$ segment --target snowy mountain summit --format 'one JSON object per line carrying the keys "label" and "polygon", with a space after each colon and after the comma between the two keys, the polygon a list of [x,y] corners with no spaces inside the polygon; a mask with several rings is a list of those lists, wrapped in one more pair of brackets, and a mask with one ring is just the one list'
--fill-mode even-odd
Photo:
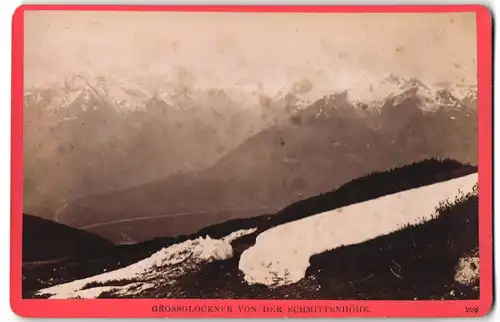
{"label": "snowy mountain summit", "polygon": [[[416,78],[411,78],[407,79],[398,77],[391,74],[385,78],[378,84],[370,85],[370,92],[374,93],[375,100],[361,100],[359,101],[369,105],[372,111],[380,112],[380,110],[388,105],[392,106],[396,106],[408,100],[412,101],[420,108],[424,111],[435,111],[441,108],[450,109],[460,109],[473,106],[467,106],[464,102],[467,96],[471,97],[477,97],[477,86],[441,84],[428,85]],[[378,100],[377,97],[384,97]]]}
{"label": "snowy mountain summit", "polygon": [[419,101],[420,106],[423,110],[430,111],[443,107],[455,109],[471,106],[477,99],[477,86],[472,85],[441,83],[429,85],[416,78],[404,78],[391,74],[378,78],[362,80],[351,86],[343,86],[334,81],[323,84],[311,84],[307,91],[297,91],[294,84],[284,87],[275,93],[263,92],[260,86],[240,85],[228,89],[191,87],[166,80],[146,81],[121,77],[117,78],[88,75],[83,73],[66,78],[61,83],[51,83],[40,86],[35,86],[25,89],[25,104],[37,104],[44,101],[46,107],[61,108],[77,103],[83,106],[104,101],[117,108],[133,109],[144,108],[149,102],[154,101],[176,108],[183,109],[190,106],[197,106],[209,97],[213,100],[214,92],[219,100],[221,95],[225,100],[232,101],[240,106],[261,106],[262,96],[276,102],[286,101],[286,104],[276,104],[277,107],[289,107],[290,103],[298,109],[302,109],[322,99],[325,106],[341,101],[348,103],[352,106],[367,111],[378,111],[389,101],[397,104],[406,99],[414,99]]}

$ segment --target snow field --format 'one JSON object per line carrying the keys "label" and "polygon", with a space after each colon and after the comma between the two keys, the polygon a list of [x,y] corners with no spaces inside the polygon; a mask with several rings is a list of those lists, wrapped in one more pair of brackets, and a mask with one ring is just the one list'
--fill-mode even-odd
{"label": "snow field", "polygon": [[418,224],[429,220],[436,215],[436,209],[439,203],[447,200],[454,201],[460,191],[465,194],[471,192],[478,179],[477,173],[455,179],[397,193],[360,203],[329,211],[275,227],[264,232],[257,236],[255,245],[243,252],[240,259],[239,268],[245,275],[246,282],[250,284],[262,284],[270,286],[277,286],[295,283],[305,277],[311,256],[345,245],[357,244],[373,238],[393,232],[408,224]]}
{"label": "snow field", "polygon": [[[221,239],[213,239],[208,236],[186,241],[164,248],[145,259],[123,268],[98,275],[43,289],[38,291],[36,295],[45,295],[49,294],[51,299],[86,298],[94,298],[105,292],[111,291],[123,295],[136,294],[155,285],[148,282],[160,278],[169,278],[174,279],[186,273],[191,269],[204,262],[229,259],[233,256],[232,241],[245,235],[253,233],[256,229],[239,230]],[[130,282],[122,286],[102,285],[124,280]],[[91,283],[96,287],[84,287]]]}

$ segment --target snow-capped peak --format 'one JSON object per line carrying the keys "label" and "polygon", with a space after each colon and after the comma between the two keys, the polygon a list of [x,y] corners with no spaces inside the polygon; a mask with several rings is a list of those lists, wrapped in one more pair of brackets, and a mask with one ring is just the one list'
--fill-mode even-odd
{"label": "snow-capped peak", "polygon": [[[376,112],[389,101],[397,104],[411,97],[418,97],[422,110],[433,111],[440,107],[457,108],[474,104],[477,97],[477,88],[467,85],[445,83],[429,85],[416,78],[404,78],[391,73],[377,76],[361,75],[342,76],[348,86],[341,86],[341,82],[314,84],[308,80],[282,87],[276,94],[259,91],[259,85],[239,85],[233,88],[205,88],[187,87],[182,84],[176,84],[160,78],[153,81],[140,81],[132,77],[107,78],[86,73],[81,73],[64,79],[61,83],[25,89],[25,104],[37,104],[42,101],[49,108],[64,108],[76,102],[84,108],[94,108],[97,102],[104,101],[117,108],[130,109],[143,109],[152,101],[163,103],[174,109],[188,109],[195,106],[204,106],[206,101],[217,105],[217,100],[226,103],[235,103],[246,108],[262,106],[262,97],[268,97],[274,109],[295,113],[321,100],[324,110],[346,104],[354,107],[357,112]],[[464,104],[458,102],[465,100]],[[325,111],[319,111],[320,115]],[[332,87],[327,86],[331,83]]]}
{"label": "snow-capped peak", "polygon": [[435,94],[435,98],[437,103],[440,105],[450,109],[458,109],[463,108],[463,104],[461,100],[451,94],[448,90],[444,89],[438,89]]}
{"label": "snow-capped peak", "polygon": [[141,107],[147,98],[151,97],[151,94],[142,87],[136,82],[123,79],[118,81],[111,81],[103,77],[99,76],[88,75],[81,73],[65,79],[61,83],[29,88],[24,91],[26,99],[32,99],[34,103],[38,103],[44,98],[48,100],[47,108],[65,108],[80,99],[82,104],[88,104],[93,100],[104,100],[117,107],[135,108]]}
{"label": "snow-capped peak", "polygon": [[478,96],[477,90],[470,90],[467,95],[463,98],[463,101],[466,103],[470,102],[474,100],[477,100]]}

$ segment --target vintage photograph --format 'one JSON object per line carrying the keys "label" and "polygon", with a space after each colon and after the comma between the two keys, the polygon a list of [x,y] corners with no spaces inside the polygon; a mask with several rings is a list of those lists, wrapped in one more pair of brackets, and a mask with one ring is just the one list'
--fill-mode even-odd
{"label": "vintage photograph", "polygon": [[478,147],[477,33],[475,12],[437,13],[322,13],[62,11],[25,11],[24,17],[23,197],[22,238],[22,292],[25,299],[97,299],[106,298],[338,300],[479,300]]}

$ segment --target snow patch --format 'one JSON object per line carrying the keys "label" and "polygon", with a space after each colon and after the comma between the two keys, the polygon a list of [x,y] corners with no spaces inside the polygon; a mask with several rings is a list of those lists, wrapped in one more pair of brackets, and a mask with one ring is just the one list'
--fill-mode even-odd
{"label": "snow patch", "polygon": [[236,231],[232,233],[227,236],[223,237],[222,240],[227,242],[230,243],[237,239],[238,239],[246,235],[247,235],[251,234],[257,230],[257,228],[253,228],[249,229],[244,229]]}
{"label": "snow patch", "polygon": [[98,287],[81,290],[72,294],[63,293],[59,294],[54,294],[56,295],[49,297],[52,299],[65,299],[69,298],[74,299],[90,299],[98,297],[102,293],[114,291],[119,289],[119,287],[111,286],[106,286],[102,287]]}
{"label": "snow patch", "polygon": [[464,256],[460,258],[456,268],[455,276],[454,277],[455,281],[459,283],[467,286],[471,286],[478,285],[479,283],[480,270],[479,259],[478,253],[470,256]]}
{"label": "snow patch", "polygon": [[[84,298],[95,298],[105,292],[111,292],[122,295],[138,294],[144,290],[155,286],[154,281],[173,280],[196,268],[204,262],[229,259],[233,256],[233,250],[230,242],[247,234],[253,233],[257,229],[237,230],[221,239],[213,239],[208,236],[182,242],[162,249],[145,259],[123,268],[98,275],[43,289],[38,291],[36,295],[45,295],[49,294],[51,299]],[[120,286],[113,286],[119,283]]]}
{"label": "snow patch", "polygon": [[222,240],[212,239],[208,235],[204,240],[201,236],[199,239],[199,242],[201,246],[201,251],[198,256],[198,257],[204,261],[217,260],[223,260],[231,258],[233,255],[233,250],[231,245],[229,242]]}
{"label": "snow patch", "polygon": [[295,283],[305,277],[306,270],[309,266],[309,260],[311,256],[345,245],[357,244],[373,238],[393,232],[408,224],[418,224],[432,219],[436,214],[436,207],[445,200],[454,200],[460,190],[463,193],[472,192],[478,178],[477,173],[455,179],[397,193],[360,203],[351,205],[322,213],[275,227],[264,232],[257,236],[255,245],[243,252],[240,259],[239,268],[245,275],[245,281],[250,284],[262,284],[270,286],[277,286]]}

